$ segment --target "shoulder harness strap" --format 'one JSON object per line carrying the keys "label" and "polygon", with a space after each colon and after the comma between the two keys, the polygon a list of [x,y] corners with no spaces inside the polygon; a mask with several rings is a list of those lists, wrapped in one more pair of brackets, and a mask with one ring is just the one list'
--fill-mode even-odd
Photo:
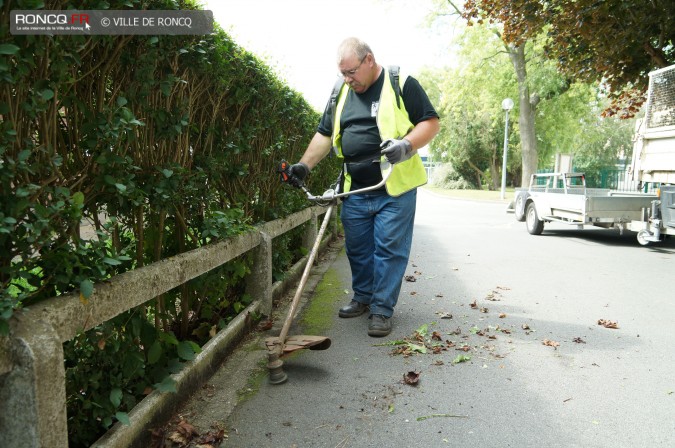
{"label": "shoulder harness strap", "polygon": [[395,93],[396,100],[398,109],[400,107],[400,101],[401,91],[399,82],[399,78],[400,66],[388,66],[390,80]]}
{"label": "shoulder harness strap", "polygon": [[331,117],[333,120],[333,126],[334,124],[337,101],[343,85],[344,85],[344,81],[343,77],[338,77],[334,85],[330,98]]}

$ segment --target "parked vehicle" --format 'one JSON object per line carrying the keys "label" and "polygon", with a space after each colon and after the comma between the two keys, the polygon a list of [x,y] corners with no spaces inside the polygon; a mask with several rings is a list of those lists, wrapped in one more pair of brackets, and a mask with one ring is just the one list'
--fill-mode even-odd
{"label": "parked vehicle", "polygon": [[606,228],[616,228],[622,233],[626,230],[636,232],[639,244],[644,245],[663,240],[667,235],[675,235],[675,65],[649,73],[650,79],[645,118],[638,122],[634,139],[633,159],[625,180],[625,185],[634,185],[633,189],[587,189],[585,173],[557,173],[533,174],[528,189],[517,189],[513,209],[517,220],[525,221],[527,230],[530,234],[537,235],[543,233],[545,222],[558,222],[582,228],[588,225]]}

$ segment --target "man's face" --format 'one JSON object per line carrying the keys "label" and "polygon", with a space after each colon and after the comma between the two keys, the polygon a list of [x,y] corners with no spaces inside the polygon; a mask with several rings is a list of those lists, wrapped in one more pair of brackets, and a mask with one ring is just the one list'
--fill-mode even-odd
{"label": "man's face", "polygon": [[356,93],[364,93],[372,83],[372,73],[373,61],[372,56],[369,52],[364,58],[360,59],[354,54],[346,57],[341,60],[338,66],[339,70],[345,81]]}

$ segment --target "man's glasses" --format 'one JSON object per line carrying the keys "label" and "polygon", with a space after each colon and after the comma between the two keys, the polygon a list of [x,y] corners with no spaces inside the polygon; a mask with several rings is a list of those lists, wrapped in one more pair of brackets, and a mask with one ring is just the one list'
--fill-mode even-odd
{"label": "man's glasses", "polygon": [[359,64],[354,68],[350,70],[342,71],[338,76],[345,78],[350,77],[348,78],[353,78],[356,74],[368,55],[367,53],[361,60]]}

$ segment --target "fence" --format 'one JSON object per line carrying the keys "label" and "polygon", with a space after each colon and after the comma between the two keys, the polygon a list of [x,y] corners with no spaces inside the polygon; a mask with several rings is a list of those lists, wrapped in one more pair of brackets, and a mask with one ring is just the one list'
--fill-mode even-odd
{"label": "fence", "polygon": [[[638,191],[638,183],[630,178],[630,174],[626,168],[619,169],[615,168],[605,168],[592,172],[585,172],[586,184],[588,188],[603,188],[621,191]],[[546,183],[546,178],[536,178],[536,186],[544,186]],[[537,170],[537,174],[553,173],[554,169],[543,169]]]}
{"label": "fence", "polygon": [[[55,297],[15,314],[10,323],[10,336],[0,339],[0,431],[3,448],[38,447],[60,448],[68,446],[63,343],[75,337],[78,333],[95,327],[249,251],[255,251],[254,267],[247,280],[247,291],[255,301],[203,348],[202,352],[175,377],[177,396],[155,391],[142,401],[129,415],[131,427],[122,428],[120,424],[99,441],[106,446],[129,447],[152,424],[167,418],[180,400],[186,398],[206,378],[212,374],[234,344],[247,329],[251,313],[270,314],[274,300],[292,280],[272,284],[272,239],[302,225],[307,225],[304,246],[310,248],[317,236],[317,219],[326,209],[312,207],[282,219],[263,224],[254,231],[214,244],[206,246],[124,273],[96,286],[87,304],[80,301],[79,294]],[[293,271],[299,273],[307,258],[298,263]],[[334,219],[331,231],[331,238],[337,233],[337,223]]]}

